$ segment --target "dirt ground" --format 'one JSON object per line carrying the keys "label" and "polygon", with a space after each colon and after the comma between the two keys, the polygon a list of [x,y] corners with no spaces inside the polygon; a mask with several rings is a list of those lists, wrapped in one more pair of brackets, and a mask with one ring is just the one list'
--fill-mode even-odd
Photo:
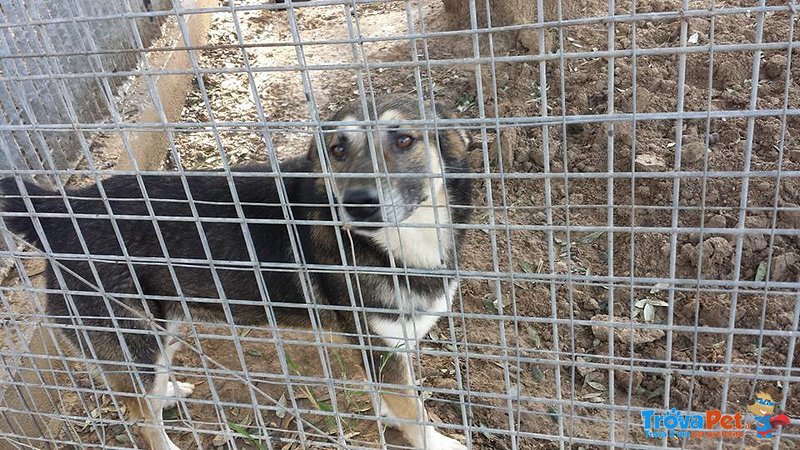
{"label": "dirt ground", "polygon": [[[472,231],[461,259],[461,269],[489,275],[464,279],[454,309],[465,317],[440,323],[420,347],[425,351],[449,351],[458,356],[425,356],[420,359],[422,384],[435,390],[426,403],[437,421],[483,427],[470,436],[476,449],[543,449],[557,446],[549,437],[573,436],[573,448],[599,448],[590,441],[613,439],[630,443],[653,444],[642,432],[637,411],[626,412],[624,406],[662,408],[702,411],[720,406],[720,394],[727,389],[728,411],[741,411],[752,394],[754,377],[785,376],[796,297],[790,290],[696,286],[690,280],[800,281],[800,236],[770,234],[767,230],[800,229],[800,184],[792,176],[757,175],[749,178],[744,228],[766,230],[744,234],[740,268],[735,273],[736,234],[719,232],[738,228],[744,171],[800,171],[800,117],[763,116],[753,120],[752,159],[744,161],[749,122],[743,117],[707,118],[576,123],[502,128],[499,140],[508,151],[497,152],[495,128],[474,137],[486,140],[490,155],[474,151],[474,171],[500,172],[497,154],[503,154],[503,172],[533,174],[527,178],[479,183],[475,223],[497,223],[497,231]],[[417,82],[467,117],[479,117],[481,100],[487,117],[542,117],[541,98],[545,93],[548,117],[608,114],[608,59],[547,59],[547,85],[542,89],[538,61],[481,65],[482,89],[473,65],[443,65],[420,70],[374,68],[359,79],[351,69],[310,71],[313,99],[323,117],[357,97],[361,85],[375,92],[414,92]],[[261,393],[254,397],[241,380],[179,371],[178,378],[198,383],[190,408],[170,412],[170,424],[180,428],[191,424],[206,434],[172,432],[181,448],[191,448],[198,438],[207,449],[229,444],[214,435],[225,421],[243,429],[238,448],[267,448],[249,433],[260,427],[274,430],[275,448],[300,448],[279,443],[278,437],[297,438],[297,418],[281,409],[292,405],[275,352],[256,338],[274,339],[266,330],[237,330],[245,342],[239,351],[229,340],[209,338],[202,342],[203,354],[236,371],[243,357]],[[713,76],[709,79],[709,52],[686,54],[683,111],[746,110],[752,99],[758,109],[796,108],[800,101],[800,58],[794,55],[787,89],[787,51],[763,52],[756,99],[751,98],[753,51],[713,53]],[[299,121],[311,119],[299,71],[255,71],[255,97],[246,74],[206,74],[184,106],[183,121]],[[177,138],[180,161],[188,169],[221,167],[220,147],[231,164],[264,159],[272,146],[281,160],[304,152],[312,129],[288,127],[234,131],[181,133]],[[617,112],[656,113],[679,110],[680,58],[675,52],[614,59],[613,109]],[[330,406],[362,416],[374,415],[369,397],[359,389],[358,354],[341,353],[331,367],[338,394],[332,399],[325,386],[298,383],[292,387],[304,420],[320,430],[324,442],[337,427]],[[405,2],[358,5],[358,33],[372,38],[408,34],[408,23],[429,31],[465,28],[445,15],[439,0],[423,0],[408,20]],[[231,14],[215,14],[209,44],[292,43],[294,38],[285,12],[255,11],[237,15],[242,36],[237,36]],[[310,66],[354,61],[354,52],[371,62],[407,61],[413,58],[408,40],[385,40],[352,47],[348,44],[304,44],[303,57]],[[686,37],[689,47],[712,44],[724,44],[756,41],[756,15],[743,13],[688,19]],[[201,67],[289,68],[298,64],[295,46],[267,45],[200,52]],[[614,46],[618,50],[675,47],[681,44],[681,23],[677,18],[617,24]],[[346,38],[348,31],[341,5],[298,9],[299,39],[318,42]],[[471,36],[433,38],[416,43],[419,57],[434,60],[457,59],[474,55]],[[607,25],[599,23],[563,27],[563,44],[568,52],[608,49]],[[291,375],[319,375],[319,354],[313,346],[289,345]],[[344,417],[351,445],[374,446],[381,434],[373,420]],[[616,233],[519,231],[503,225],[547,225],[548,214],[556,227],[619,226]],[[767,13],[762,42],[787,42],[789,14]],[[638,13],[676,11],[682,6],[678,0],[638,1]],[[576,17],[606,16],[605,2],[572,1]],[[514,37],[497,35],[492,43],[496,56],[518,56],[527,50],[508,45]],[[609,315],[616,322],[652,323],[654,327],[617,331],[609,344]],[[186,350],[177,357],[179,366],[202,367],[202,359]],[[800,415],[800,390],[793,386],[785,410]],[[688,280],[675,287],[642,281],[657,278]],[[718,230],[713,232],[680,231],[672,241],[669,227]],[[676,170],[694,173],[679,179],[656,175]],[[617,1],[617,14],[630,14],[631,2]],[[254,417],[255,408],[220,404],[260,404],[262,418]],[[786,438],[780,448],[799,448],[800,440]],[[689,1],[690,9],[708,9],[708,1]],[[620,277],[614,283],[592,280],[591,275]],[[492,281],[511,272],[528,279]],[[523,433],[514,446],[507,431],[513,428]],[[464,411],[456,390],[469,389]],[[549,167],[544,167],[545,132],[549,143]],[[485,36],[479,41],[482,56],[490,54]],[[641,174],[608,179],[609,171]],[[540,175],[547,173],[583,175],[553,177],[549,183]],[[729,0],[726,7],[751,5],[746,0]],[[491,187],[494,209],[487,208],[487,186]],[[704,448],[709,442],[686,442],[687,447]],[[735,328],[730,353],[727,348],[731,325]],[[389,442],[402,443],[394,433],[387,431]],[[676,127],[683,129],[680,146],[676,141]],[[649,231],[625,232],[633,227],[649,227]],[[227,328],[207,332],[231,336]],[[800,358],[800,346],[795,346],[794,365]],[[609,403],[621,408],[611,416]]]}

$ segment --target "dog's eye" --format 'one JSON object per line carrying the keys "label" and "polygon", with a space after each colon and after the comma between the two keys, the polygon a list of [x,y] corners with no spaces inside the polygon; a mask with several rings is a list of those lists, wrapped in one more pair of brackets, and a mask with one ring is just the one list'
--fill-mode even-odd
{"label": "dog's eye", "polygon": [[346,149],[344,145],[338,144],[337,144],[330,149],[332,155],[337,158],[343,158],[346,152]]}
{"label": "dog's eye", "polygon": [[410,147],[414,144],[415,140],[413,137],[406,135],[399,135],[396,140],[396,144],[398,148],[405,149],[409,148]]}

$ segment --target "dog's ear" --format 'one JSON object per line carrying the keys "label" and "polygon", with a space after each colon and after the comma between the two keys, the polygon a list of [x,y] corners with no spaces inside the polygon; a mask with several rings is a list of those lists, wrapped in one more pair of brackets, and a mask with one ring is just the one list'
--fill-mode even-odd
{"label": "dog's ear", "polygon": [[318,162],[319,156],[316,136],[312,135],[306,156],[307,159],[312,162]]}
{"label": "dog's ear", "polygon": [[[443,126],[439,134],[440,140],[447,142],[450,149],[458,154],[464,155],[475,147],[474,141],[471,135],[464,127],[459,124],[450,123]],[[436,116],[441,119],[457,119],[458,117],[453,113],[453,109],[439,102],[435,102]]]}

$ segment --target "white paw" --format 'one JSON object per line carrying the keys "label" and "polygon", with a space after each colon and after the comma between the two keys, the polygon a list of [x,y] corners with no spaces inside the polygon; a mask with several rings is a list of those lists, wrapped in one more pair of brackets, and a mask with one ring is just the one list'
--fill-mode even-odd
{"label": "white paw", "polygon": [[168,448],[170,450],[181,450],[177,445],[168,438],[168,444],[167,442]]}
{"label": "white paw", "polygon": [[421,439],[414,439],[418,442],[413,443],[416,449],[423,450],[464,450],[468,449],[465,445],[454,439],[446,436],[437,431],[431,427],[426,427],[425,434],[425,440],[423,443]]}
{"label": "white paw", "polygon": [[168,439],[168,444],[169,450],[181,450],[175,443]]}
{"label": "white paw", "polygon": [[[167,399],[163,405],[163,409],[170,409],[177,406],[177,399],[187,397],[193,393],[195,386],[190,383],[175,381],[177,382],[169,382],[165,395],[167,397],[172,397],[176,399]],[[173,450],[177,449],[177,447],[175,449],[169,449]]]}
{"label": "white paw", "polygon": [[431,450],[466,450],[467,448],[464,444],[452,438],[446,436],[434,430],[433,433],[429,433],[428,436],[427,448]]}
{"label": "white paw", "polygon": [[161,429],[155,435],[151,435],[150,445],[148,448],[152,450],[182,450],[170,439],[165,430]]}

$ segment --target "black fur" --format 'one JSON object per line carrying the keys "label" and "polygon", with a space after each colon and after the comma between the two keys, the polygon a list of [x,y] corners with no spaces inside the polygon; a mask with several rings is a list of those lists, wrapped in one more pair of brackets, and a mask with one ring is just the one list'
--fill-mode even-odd
{"label": "black fur", "polygon": [[[124,361],[115,329],[151,330],[150,316],[157,321],[179,320],[185,318],[181,299],[185,298],[193,319],[229,322],[207,256],[180,177],[176,173],[141,177],[156,220],[154,226],[136,176],[115,176],[101,181],[113,217],[113,222],[97,185],[67,190],[67,199],[86,246],[85,250],[62,197],[27,181],[24,186],[34,210],[28,211],[15,178],[0,179],[5,223],[10,231],[45,250],[47,246],[61,267],[66,286],[60,285],[51,267],[47,271],[48,288],[56,290],[68,289],[72,295],[49,294],[46,311],[76,345],[85,345],[81,333],[74,332],[75,316],[80,316],[95,349],[103,349],[100,360]],[[281,326],[308,326],[309,314],[302,288],[304,273],[295,269],[253,269],[242,226],[247,226],[258,263],[296,263],[274,176],[237,176],[234,172],[272,172],[268,165],[235,168],[232,178],[245,220],[270,219],[285,222],[272,224],[218,221],[238,218],[227,176],[186,176],[186,180],[226,299],[249,301],[245,304],[227,302],[233,320],[239,325],[267,324],[266,312],[271,308]],[[280,167],[294,220],[319,222],[294,227],[306,264],[342,265],[335,227],[331,223],[331,209],[320,179],[292,176],[293,172],[314,172],[318,165],[304,156],[283,162]],[[310,273],[316,304],[351,306],[344,273]],[[151,333],[124,332],[126,344],[148,380],[152,378],[152,365],[158,356],[157,337]],[[454,223],[465,223],[469,220],[472,184],[467,178],[449,178],[446,183]],[[388,255],[367,238],[352,234],[358,266],[390,267]],[[391,275],[364,275],[359,279],[364,307],[397,308],[373,293],[383,283],[392,283]],[[449,173],[469,171],[464,149],[451,149],[454,137],[442,131],[440,144]],[[441,277],[413,276],[407,283],[402,279],[399,285],[425,297],[434,298],[445,290]],[[323,326],[355,334],[352,312],[316,311]],[[127,253],[135,262],[103,258],[124,256],[113,227],[117,226]],[[36,214],[50,214],[38,217],[44,236],[37,235],[31,217]],[[262,277],[270,305],[264,303],[257,278]],[[355,264],[349,245],[344,245],[348,265]],[[180,289],[176,289],[166,258],[169,257]],[[117,300],[105,301],[95,286]],[[455,230],[457,244],[463,239],[463,230]],[[456,255],[450,255],[445,264],[452,268]],[[190,218],[186,220],[171,220],[164,217]],[[85,255],[90,255],[96,275]],[[397,316],[388,310],[385,317]],[[72,310],[68,296],[77,310]]]}

